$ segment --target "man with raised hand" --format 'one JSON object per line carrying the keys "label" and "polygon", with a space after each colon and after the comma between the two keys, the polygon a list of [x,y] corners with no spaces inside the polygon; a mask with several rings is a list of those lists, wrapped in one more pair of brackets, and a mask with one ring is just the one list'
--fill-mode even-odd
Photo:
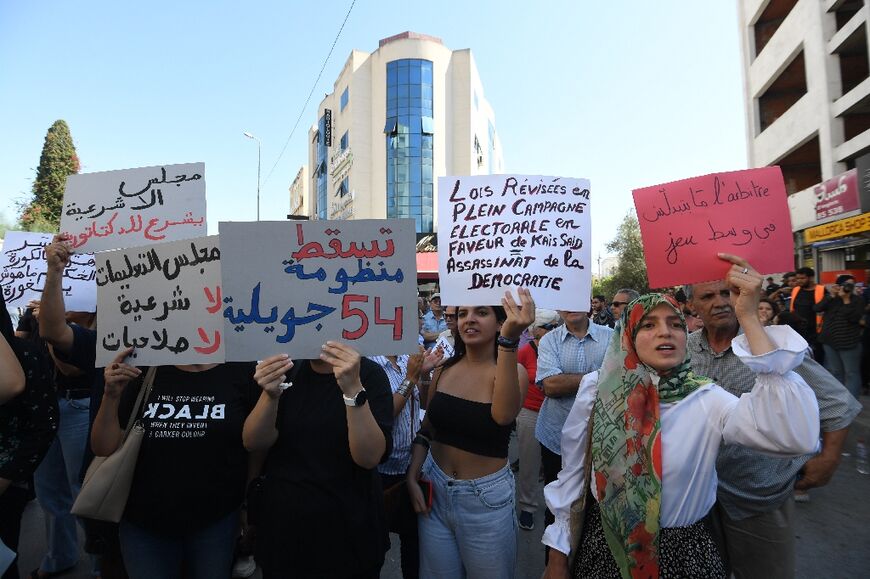
{"label": "man with raised hand", "polygon": [[[848,426],[862,408],[839,382],[808,355],[795,370],[815,392],[819,405],[822,434],[822,449],[819,454],[785,458],[760,453],[739,445],[728,445],[721,448],[717,463],[719,486],[713,519],[721,549],[737,579],[782,579],[795,577],[795,541],[793,524],[794,506],[793,492],[827,484],[838,465]],[[755,373],[741,362],[731,349],[731,342],[741,331],[734,309],[731,290],[723,280],[685,286],[690,307],[703,319],[704,328],[689,335],[688,348],[694,373],[708,377],[736,396],[749,392],[755,383]],[[746,262],[738,257],[720,253],[722,258],[747,268]]]}

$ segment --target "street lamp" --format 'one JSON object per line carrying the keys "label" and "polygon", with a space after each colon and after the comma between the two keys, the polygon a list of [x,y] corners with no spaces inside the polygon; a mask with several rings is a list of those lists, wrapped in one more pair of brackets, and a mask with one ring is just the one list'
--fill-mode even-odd
{"label": "street lamp", "polygon": [[245,131],[243,135],[248,138],[256,141],[258,146],[258,159],[257,182],[257,221],[261,220],[260,219],[260,181],[261,159],[261,143],[259,139],[255,136],[249,132]]}

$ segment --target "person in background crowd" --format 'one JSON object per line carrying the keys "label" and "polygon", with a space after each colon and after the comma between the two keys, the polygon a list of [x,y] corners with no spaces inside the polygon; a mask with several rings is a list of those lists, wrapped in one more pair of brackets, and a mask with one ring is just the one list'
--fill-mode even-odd
{"label": "person in background crowd", "polygon": [[862,349],[864,354],[862,357],[862,381],[864,394],[870,394],[870,353],[870,323],[870,270],[865,270],[865,282],[861,294],[865,304],[865,315],[862,321],[863,329],[863,342]]}
{"label": "person in background crowd", "polygon": [[774,277],[770,276],[766,278],[766,284],[764,288],[764,292],[766,296],[770,296],[775,292],[780,289],[780,285],[774,283]]}
{"label": "person in background crowd", "polygon": [[614,320],[606,302],[606,298],[602,295],[596,295],[591,299],[592,317],[592,322],[596,324],[612,328],[614,325]]}
{"label": "person in background crowd", "polygon": [[778,304],[780,311],[784,311],[789,310],[791,299],[791,293],[796,284],[796,274],[793,272],[788,272],[783,275],[780,287],[768,296]]}
{"label": "person in background crowd", "polygon": [[445,360],[453,356],[454,350],[456,327],[456,316],[457,306],[446,306],[444,309],[444,317],[446,321],[446,329],[441,333],[435,345],[435,349],[440,349]]}
{"label": "person in background crowd", "polygon": [[537,368],[537,356],[540,340],[560,323],[560,317],[555,311],[537,308],[534,323],[528,328],[533,336],[533,340],[520,348],[517,355],[518,361],[525,369],[529,378],[529,384],[522,408],[516,420],[517,437],[519,461],[517,487],[517,496],[520,512],[518,522],[520,529],[529,530],[534,529],[534,514],[538,509],[537,486],[541,464],[541,446],[536,439],[535,430],[540,408],[544,400],[543,392],[535,383]]}
{"label": "person in background crowd", "polygon": [[[732,342],[741,358],[760,370],[753,392],[738,398],[716,385],[711,379],[691,372],[688,355],[686,330],[677,301],[663,294],[647,294],[628,306],[600,371],[585,376],[563,433],[565,466],[557,481],[544,490],[548,502],[558,514],[558,523],[547,528],[542,540],[554,549],[545,576],[549,579],[569,577],[567,555],[575,552],[573,576],[602,578],[671,577],[726,578],[725,567],[704,519],[716,500],[716,457],[722,445],[743,444],[771,453],[791,455],[812,451],[818,443],[818,409],[811,389],[791,370],[802,359],[806,341],[787,328],[763,330],[756,313],[762,279],[736,257],[727,282],[739,292],[735,306],[746,333]],[[575,501],[589,495],[581,537],[572,536],[571,511]]]}
{"label": "person in background crowd", "polygon": [[428,302],[425,297],[418,296],[418,315],[421,317],[425,315],[429,311]]}
{"label": "person in background crowd", "polygon": [[447,329],[447,324],[441,304],[441,299],[440,294],[436,293],[431,296],[429,303],[431,309],[423,317],[422,335],[424,340],[424,348],[429,349],[433,347],[440,334]]}
{"label": "person in background crowd", "polygon": [[[419,429],[420,423],[420,401],[418,387],[421,374],[430,372],[441,359],[437,346],[432,353],[420,352],[411,356],[406,355],[394,356],[373,356],[369,358],[382,368],[389,380],[393,398],[393,409],[392,450],[387,460],[378,466],[386,497],[391,488],[405,480],[410,463],[412,442]],[[392,509],[387,508],[387,529],[398,534],[400,539],[401,568],[404,579],[418,578],[419,562],[419,554],[417,524],[416,517],[413,511],[408,512],[399,508]],[[401,504],[400,497],[392,499]],[[403,489],[395,492],[408,492]]]}
{"label": "person in background crowd", "polygon": [[865,311],[865,304],[861,296],[855,294],[855,280],[853,276],[845,274],[839,276],[826,295],[815,307],[815,311],[824,314],[819,340],[822,344],[825,352],[824,365],[857,399],[862,390],[861,379],[862,330],[861,322]]}
{"label": "person in background crowd", "polygon": [[815,319],[815,323],[808,323],[807,328],[803,336],[813,350],[815,360],[824,362],[824,351],[817,338],[822,326],[822,315],[815,312],[815,305],[822,301],[825,295],[824,287],[815,283],[815,271],[808,267],[801,267],[795,273],[796,286],[792,289],[789,309],[809,322]]}
{"label": "person in background crowd", "polygon": [[628,288],[622,288],[616,292],[611,303],[610,309],[614,320],[618,322],[621,318],[623,309],[632,301],[638,298],[639,294],[636,290]]}
{"label": "person in background crowd", "polygon": [[[91,421],[90,404],[94,372],[80,369],[59,359],[50,342],[46,343],[40,333],[40,301],[32,301],[20,320],[17,335],[31,341],[35,346],[46,352],[54,366],[56,394],[60,416],[56,439],[34,474],[34,490],[45,516],[46,534],[48,549],[38,568],[30,574],[35,578],[44,578],[67,570],[75,566],[79,559],[77,520],[70,512],[81,486],[81,476],[90,459],[88,441]],[[88,329],[94,326],[95,314],[85,312],[64,312],[65,323]],[[99,560],[94,556],[92,563],[94,574],[99,572]]]}
{"label": "person in background crowd", "polygon": [[[807,355],[795,370],[814,391],[818,402],[822,433],[821,454],[787,458],[771,456],[740,445],[730,445],[722,449],[717,459],[716,468],[719,481],[716,507],[713,514],[720,551],[726,556],[737,579],[764,579],[793,578],[795,574],[795,532],[793,527],[794,503],[792,496],[794,489],[803,490],[827,484],[838,466],[849,425],[862,408],[841,384]],[[736,315],[729,285],[722,281],[686,286],[690,306],[704,321],[704,330],[689,335],[688,346],[693,372],[707,376],[730,393],[739,396],[751,392],[756,381],[756,370],[740,360],[731,345],[742,329]]]}
{"label": "person in background crowd", "polygon": [[[516,361],[520,333],[534,321],[535,309],[529,290],[518,288],[519,305],[507,291],[500,307],[482,306],[458,306],[456,353],[434,376],[430,403],[421,431],[415,441],[407,482],[412,503],[418,515],[421,559],[420,573],[424,577],[465,577],[508,578],[514,576],[517,550],[517,526],[514,504],[515,488],[513,474],[507,462],[511,425],[519,413],[528,383],[527,371]],[[424,495],[418,479],[421,475],[431,486],[431,504]]]}
{"label": "person in background crowd", "polygon": [[687,304],[687,298],[684,290],[681,286],[674,295],[675,299],[681,308]]}
{"label": "person in background crowd", "polygon": [[698,316],[688,307],[684,307],[682,310],[685,319],[688,333],[691,333],[700,329],[703,328],[703,323],[702,319]]}
{"label": "person in background crowd", "polygon": [[[555,480],[562,466],[561,447],[561,433],[583,376],[598,369],[602,363],[609,340],[613,332],[611,328],[590,323],[587,312],[574,312],[559,310],[559,314],[565,323],[544,336],[539,345],[536,376],[535,381],[542,389],[545,397],[541,407],[536,426],[536,438],[541,443],[542,461],[545,485]],[[552,513],[548,508],[545,512],[545,526],[554,521]],[[625,290],[619,290],[615,301]]]}
{"label": "person in background crowd", "polygon": [[773,325],[775,317],[779,314],[779,309],[776,303],[771,299],[767,297],[763,297],[759,299],[758,308],[758,316],[763,326]]}
{"label": "person in background crowd", "polygon": [[337,341],[326,341],[319,359],[291,361],[287,355],[274,355],[258,363],[254,377],[262,390],[256,406],[244,424],[243,441],[250,451],[269,451],[261,478],[256,481],[248,499],[249,518],[257,528],[255,555],[265,579],[283,578],[289,576],[369,579],[378,577],[389,542],[384,514],[382,485],[376,467],[391,455],[394,400],[386,373],[375,362],[361,357],[351,346]]}
{"label": "person in background crowd", "polygon": [[[33,493],[30,481],[34,472],[53,443],[58,425],[57,399],[54,392],[52,366],[45,353],[31,343],[15,336],[11,319],[0,291],[0,412],[0,541],[13,551],[18,551],[22,514]],[[13,560],[1,579],[19,579],[17,559]]]}

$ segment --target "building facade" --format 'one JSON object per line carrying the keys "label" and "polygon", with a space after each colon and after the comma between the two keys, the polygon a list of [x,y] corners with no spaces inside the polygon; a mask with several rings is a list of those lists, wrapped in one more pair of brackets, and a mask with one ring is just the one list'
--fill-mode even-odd
{"label": "building facade", "polygon": [[294,183],[295,191],[305,191],[301,210],[314,219],[413,218],[419,234],[431,233],[437,229],[437,177],[448,175],[472,175],[503,172],[503,158],[492,108],[486,99],[471,49],[449,50],[438,38],[409,32],[381,40],[375,52],[352,51],[334,84],[333,92],[325,96],[318,107],[317,122],[310,128],[307,176],[302,170],[296,179],[306,179],[307,189]]}
{"label": "building facade", "polygon": [[820,272],[851,271],[863,279],[870,264],[870,162],[870,40],[868,36],[870,5],[863,0],[738,0],[744,83],[749,163],[753,167],[780,165],[786,185],[796,245],[795,265],[810,265]]}

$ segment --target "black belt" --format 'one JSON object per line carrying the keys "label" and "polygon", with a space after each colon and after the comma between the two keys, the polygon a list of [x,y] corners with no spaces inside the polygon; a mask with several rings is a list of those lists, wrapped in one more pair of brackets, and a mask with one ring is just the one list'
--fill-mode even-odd
{"label": "black belt", "polygon": [[68,400],[76,400],[84,398],[89,398],[91,394],[90,389],[60,389],[57,391],[57,395]]}

